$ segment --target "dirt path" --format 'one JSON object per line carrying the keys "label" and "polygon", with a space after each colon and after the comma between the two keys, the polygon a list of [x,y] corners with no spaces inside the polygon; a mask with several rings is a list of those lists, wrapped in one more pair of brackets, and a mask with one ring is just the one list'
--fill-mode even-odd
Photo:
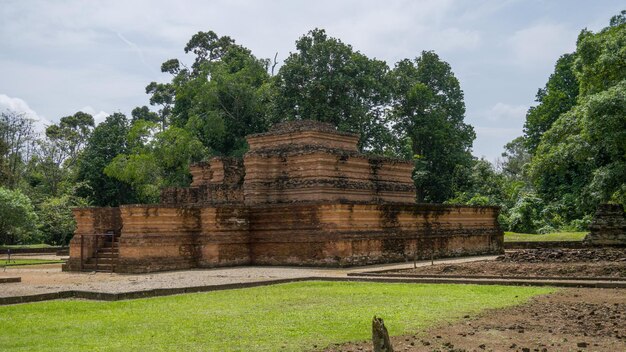
{"label": "dirt path", "polygon": [[[265,267],[246,266],[226,268],[202,269],[141,274],[123,274],[76,272],[61,272],[61,264],[37,265],[7,267],[4,272],[0,267],[0,277],[21,277],[22,281],[18,283],[8,283],[0,285],[0,297],[10,297],[31,295],[71,290],[79,290],[97,292],[116,293],[165,288],[174,288],[245,283],[295,278],[314,277],[347,277],[348,273],[377,270],[392,269],[405,269],[413,266],[412,262],[399,264],[376,265],[351,268],[280,267]],[[436,260],[435,263],[446,264],[454,264],[495,258],[495,256],[452,258]],[[430,265],[430,261],[420,261],[418,265]]]}
{"label": "dirt path", "polygon": [[497,257],[495,261],[483,261],[467,263],[457,263],[441,265],[425,266],[413,269],[407,269],[396,272],[393,274],[447,275],[452,276],[503,276],[526,277],[593,277],[616,278],[626,278],[626,249],[608,248],[598,248],[596,249],[532,249],[513,251],[509,251],[504,255]]}
{"label": "dirt path", "polygon": [[[626,351],[626,292],[622,289],[562,289],[552,294],[537,297],[527,304],[500,310],[491,310],[477,316],[467,316],[460,321],[450,323],[411,335],[393,337],[392,342],[396,351],[520,351],[605,351],[609,352]],[[372,351],[370,341],[361,343],[348,344],[328,349],[325,351]]]}

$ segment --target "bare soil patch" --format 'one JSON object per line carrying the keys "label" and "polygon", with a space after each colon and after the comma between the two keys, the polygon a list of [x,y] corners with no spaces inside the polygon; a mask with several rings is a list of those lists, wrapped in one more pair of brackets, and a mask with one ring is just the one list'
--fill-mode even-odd
{"label": "bare soil patch", "polygon": [[396,271],[392,274],[409,274],[455,276],[487,276],[544,277],[572,277],[626,278],[626,249],[616,248],[576,249],[545,249],[528,249],[508,252],[493,261],[484,261],[454,264],[443,264]]}
{"label": "bare soil patch", "polygon": [[[626,292],[622,289],[563,289],[552,294],[536,297],[526,304],[499,310],[491,310],[476,316],[465,316],[462,320],[438,326],[429,330],[392,338],[392,343],[396,351],[518,351],[522,352],[555,351],[626,351]],[[372,351],[371,341],[332,346],[324,351]]]}

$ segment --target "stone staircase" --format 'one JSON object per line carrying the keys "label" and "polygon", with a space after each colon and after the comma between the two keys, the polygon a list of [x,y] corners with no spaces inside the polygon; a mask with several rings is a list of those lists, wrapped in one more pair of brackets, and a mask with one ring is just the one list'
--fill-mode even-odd
{"label": "stone staircase", "polygon": [[108,237],[108,235],[104,242],[96,251],[93,256],[87,259],[85,263],[83,263],[83,271],[111,272],[115,272],[115,267],[118,261],[119,255],[119,236],[114,236]]}

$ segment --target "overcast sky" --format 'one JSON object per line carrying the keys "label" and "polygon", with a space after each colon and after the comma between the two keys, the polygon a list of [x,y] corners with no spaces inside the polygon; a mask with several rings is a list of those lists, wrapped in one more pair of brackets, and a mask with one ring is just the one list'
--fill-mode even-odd
{"label": "overcast sky", "polygon": [[295,40],[313,28],[325,28],[330,36],[337,37],[368,56],[384,60],[392,67],[399,59],[416,57],[424,50],[435,50],[442,59],[450,63],[464,90],[467,109],[466,119],[477,131],[474,154],[492,161],[501,154],[503,144],[521,134],[525,113],[534,100],[536,90],[544,85],[558,56],[575,49],[576,37],[583,27],[595,31],[607,26],[610,18],[626,7],[623,1],[603,0],[567,0],[555,1],[523,0],[344,1],[305,0],[265,1],[137,1],[133,0],[115,1],[48,1],[0,0],[0,107],[23,111],[45,124],[81,110],[93,114],[98,122],[113,111],[129,114],[135,106],[148,105],[145,87],[150,81],[166,81],[169,77],[160,73],[160,64],[171,57],[191,61],[184,53],[183,48],[192,35],[199,31],[213,30],[219,35],[229,35],[260,58],[273,57],[277,51],[279,60],[284,60],[295,47]]}

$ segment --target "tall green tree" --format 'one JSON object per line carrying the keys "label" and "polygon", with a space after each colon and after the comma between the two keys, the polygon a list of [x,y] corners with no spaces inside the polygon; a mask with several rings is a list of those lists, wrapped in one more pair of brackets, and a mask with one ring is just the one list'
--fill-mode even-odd
{"label": "tall green tree", "polygon": [[[8,153],[8,147],[6,143],[3,139],[0,139],[0,186],[3,186],[7,184],[9,179],[8,163],[6,157]],[[4,128],[4,127],[0,122],[0,130]],[[0,131],[0,135],[4,135],[2,131]]]}
{"label": "tall green tree", "polygon": [[612,20],[612,25],[597,33],[584,30],[579,35],[574,63],[574,70],[579,86],[579,96],[575,105],[567,112],[560,115],[542,137],[532,160],[530,174],[538,193],[547,203],[561,206],[562,217],[568,220],[575,219],[592,212],[599,203],[610,201],[626,204],[626,49],[626,23]]}
{"label": "tall green tree", "polygon": [[498,173],[489,161],[482,159],[475,159],[472,163],[467,182],[466,187],[456,193],[454,198],[447,200],[447,203],[457,204],[478,205],[491,205],[506,206],[506,197],[504,185],[506,181],[505,177],[502,173]]}
{"label": "tall green tree", "polygon": [[575,105],[579,92],[579,84],[574,71],[574,62],[577,56],[573,54],[565,54],[559,58],[555,66],[555,71],[549,78],[544,88],[539,89],[536,95],[536,101],[538,105],[532,107],[528,110],[524,127],[525,141],[527,149],[531,154],[535,152],[543,134],[548,130],[560,115],[568,111]]}
{"label": "tall green tree", "polygon": [[54,197],[59,196],[59,188],[62,181],[72,179],[74,171],[80,152],[83,150],[94,127],[94,120],[92,115],[82,112],[78,112],[73,115],[60,118],[60,123],[47,126],[45,133],[45,137],[38,140],[38,147],[36,167],[41,174],[41,180],[42,186],[46,188],[46,193]]}
{"label": "tall green tree", "polygon": [[464,122],[465,108],[463,92],[449,64],[441,60],[434,52],[426,51],[413,61],[405,59],[397,63],[391,74],[394,82],[394,95],[391,113],[395,122],[395,127],[399,135],[410,140],[411,152],[416,164],[414,176],[417,189],[417,201],[442,202],[454,196],[454,191],[463,188],[467,181],[468,171],[472,164],[471,148],[475,137],[474,128]]}
{"label": "tall green tree", "polygon": [[521,136],[504,145],[504,151],[501,155],[503,159],[501,163],[502,172],[508,179],[518,181],[527,181],[526,170],[531,160],[531,155],[527,148],[527,142],[525,137]]}
{"label": "tall green tree", "polygon": [[136,190],[141,203],[153,203],[158,202],[161,188],[176,186],[188,186],[191,180],[189,172],[189,164],[199,161],[207,154],[202,143],[187,131],[177,127],[171,126],[164,131],[155,133],[155,123],[139,120],[132,124],[127,136],[129,148],[128,153],[121,153],[114,157],[104,169],[104,173],[108,176],[129,184]]}
{"label": "tall green tree", "polygon": [[97,206],[117,206],[121,204],[127,204],[137,202],[135,193],[129,184],[105,175],[103,170],[117,155],[127,153],[129,149],[126,137],[130,128],[129,122],[124,114],[116,113],[107,117],[105,121],[96,126],[88,140],[87,145],[81,154],[78,163],[77,181],[80,185],[77,189],[77,195],[88,199],[91,204]]}
{"label": "tall green tree", "polygon": [[389,100],[390,88],[388,77],[388,67],[384,61],[369,58],[338,39],[329,37],[323,29],[314,29],[296,41],[296,52],[290,54],[276,76],[274,103],[275,112],[280,120],[291,120],[310,119],[334,124],[339,130],[361,134],[361,138],[359,143],[360,149],[384,154],[394,140],[386,125],[385,112]]}
{"label": "tall green tree", "polygon": [[212,31],[196,33],[185,46],[185,52],[194,54],[195,58],[191,67],[187,67],[177,59],[171,59],[162,64],[161,70],[172,75],[171,82],[163,84],[152,82],[147,88],[147,92],[151,94],[150,103],[162,107],[159,111],[163,132],[166,124],[187,130],[207,147],[211,155],[242,155],[247,149],[245,135],[266,131],[270,124],[267,110],[270,94],[269,87],[268,60],[258,59],[247,49],[237,44],[228,36],[219,37]]}
{"label": "tall green tree", "polygon": [[0,113],[0,138],[3,146],[2,148],[3,154],[1,158],[5,168],[5,184],[12,189],[18,187],[25,173],[26,167],[33,152],[36,139],[36,133],[34,129],[34,120],[28,117],[23,113],[7,110]]}
{"label": "tall green tree", "polygon": [[626,203],[626,81],[601,92],[584,97],[576,107],[560,117],[542,139],[531,165],[531,176],[540,195],[548,202],[560,202],[565,196],[577,200],[570,205],[573,218],[592,212],[599,203],[611,201]]}

